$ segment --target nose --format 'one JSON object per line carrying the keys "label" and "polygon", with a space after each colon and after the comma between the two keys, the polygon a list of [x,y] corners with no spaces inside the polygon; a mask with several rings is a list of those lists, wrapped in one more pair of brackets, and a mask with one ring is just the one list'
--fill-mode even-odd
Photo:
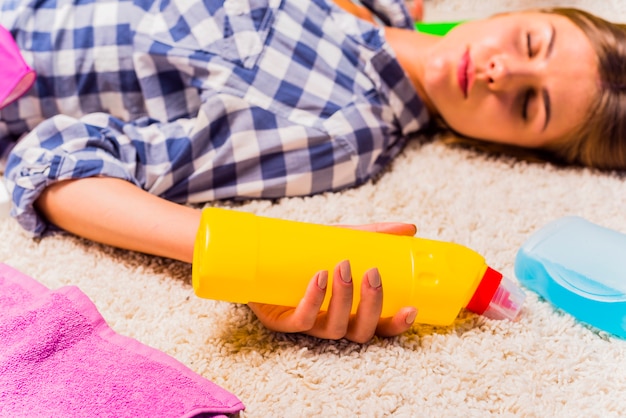
{"label": "nose", "polygon": [[531,86],[537,84],[542,72],[541,66],[530,60],[517,58],[505,55],[494,55],[488,60],[483,77],[489,89],[495,92]]}

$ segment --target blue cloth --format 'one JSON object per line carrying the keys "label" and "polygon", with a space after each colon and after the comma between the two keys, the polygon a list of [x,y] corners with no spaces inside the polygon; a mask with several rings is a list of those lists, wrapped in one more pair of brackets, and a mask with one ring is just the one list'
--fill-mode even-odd
{"label": "blue cloth", "polygon": [[[384,29],[355,18],[327,0],[132,0],[8,0],[1,2],[0,23],[12,32],[27,61],[39,75],[34,87],[18,101],[1,111],[0,144],[19,141],[9,155],[5,174],[14,205],[12,215],[33,235],[41,235],[48,226],[32,206],[44,188],[60,180],[96,176],[119,177],[165,199],[182,203],[198,203],[219,199],[272,198],[307,195],[359,185],[381,171],[401,150],[410,134],[417,132],[428,120],[427,110],[384,39]],[[384,22],[412,28],[408,15],[400,0],[367,1]]]}

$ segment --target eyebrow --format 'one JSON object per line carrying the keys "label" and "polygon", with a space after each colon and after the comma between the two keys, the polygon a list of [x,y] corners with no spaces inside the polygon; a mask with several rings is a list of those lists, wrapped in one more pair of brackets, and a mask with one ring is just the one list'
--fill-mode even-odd
{"label": "eyebrow", "polygon": [[[542,131],[545,131],[547,127],[550,120],[551,114],[551,107],[550,96],[548,90],[544,87],[542,90],[543,101],[545,113],[545,121],[543,126]],[[556,35],[556,31],[555,27],[551,23],[551,33],[549,43],[547,49],[546,56],[546,60],[549,59],[552,53],[555,41]]]}

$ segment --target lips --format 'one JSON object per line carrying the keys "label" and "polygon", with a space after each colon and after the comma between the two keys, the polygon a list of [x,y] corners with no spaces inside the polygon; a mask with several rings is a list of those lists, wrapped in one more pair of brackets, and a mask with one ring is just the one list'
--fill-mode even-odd
{"label": "lips", "polygon": [[462,56],[458,66],[457,73],[457,77],[460,89],[464,97],[467,99],[469,82],[468,71],[470,61],[469,48]]}

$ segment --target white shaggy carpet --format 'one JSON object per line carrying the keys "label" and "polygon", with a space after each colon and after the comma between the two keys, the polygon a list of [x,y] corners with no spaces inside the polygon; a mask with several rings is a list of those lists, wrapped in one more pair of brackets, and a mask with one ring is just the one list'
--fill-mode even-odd
{"label": "white shaggy carpet", "polygon": [[[50,236],[38,241],[29,239],[12,219],[0,219],[0,260],[53,288],[75,284],[90,297],[114,330],[170,354],[196,372],[236,394],[247,405],[243,417],[289,416],[294,417],[345,416],[454,417],[516,416],[525,417],[622,417],[626,410],[626,342],[580,324],[529,292],[519,322],[495,321],[464,312],[450,328],[415,325],[411,331],[393,339],[377,339],[366,345],[321,341],[306,336],[277,334],[265,330],[246,307],[196,298],[190,285],[190,266],[155,257],[121,251],[65,235]],[[340,193],[270,202],[258,201],[242,204],[238,209],[270,216],[325,223],[364,223],[378,221],[403,221],[417,223],[420,236],[463,243],[484,255],[489,264],[512,278],[515,253],[531,232],[558,217],[573,214],[626,233],[626,179],[622,176],[576,168],[565,169],[487,156],[434,143],[420,145],[415,141],[376,183]],[[591,10],[616,11],[611,2],[576,1],[579,6],[589,4]],[[426,0],[427,12],[456,2]]]}

